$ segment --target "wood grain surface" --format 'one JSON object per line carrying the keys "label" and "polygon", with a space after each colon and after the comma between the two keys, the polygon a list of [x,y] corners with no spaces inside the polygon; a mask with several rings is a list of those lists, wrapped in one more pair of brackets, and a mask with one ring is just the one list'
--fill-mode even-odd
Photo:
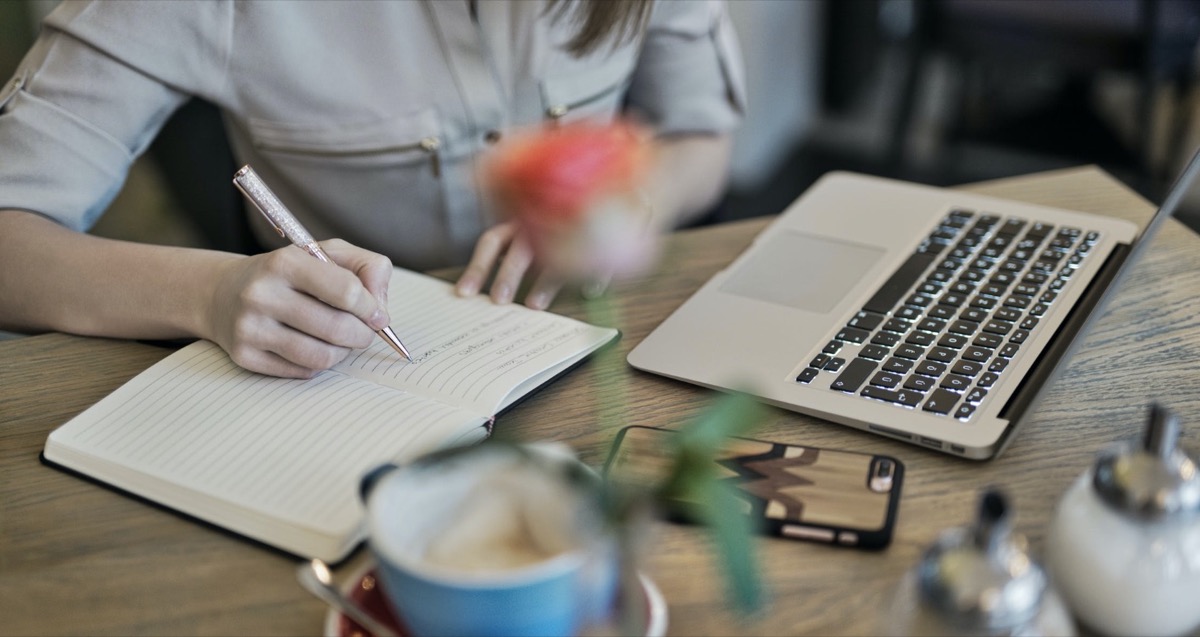
{"label": "wood grain surface", "polygon": [[[657,525],[645,569],[658,583],[670,605],[670,635],[757,634],[877,634],[882,611],[896,582],[941,530],[970,520],[979,491],[992,484],[1006,490],[1016,510],[1016,525],[1038,553],[1057,497],[1106,445],[1138,435],[1150,400],[1161,400],[1180,415],[1185,429],[1182,443],[1200,449],[1200,320],[1193,301],[1200,288],[1200,238],[1173,220],[1164,228],[1007,451],[997,459],[983,463],[960,459],[781,410],[772,410],[757,438],[896,456],[908,467],[893,546],[876,553],[766,537],[755,545],[771,598],[764,612],[748,619],[731,613],[705,536],[696,529],[668,524]],[[48,433],[171,351],[141,343],[52,334],[0,342],[0,634],[140,634],[297,635],[322,633],[325,606],[302,591],[293,576],[299,560],[39,463],[38,456]],[[672,234],[661,268],[646,279],[619,284],[614,290],[623,335],[616,358],[595,360],[534,395],[498,421],[497,435],[518,440],[552,439],[569,443],[589,465],[600,466],[620,423],[677,427],[709,405],[714,393],[633,370],[623,363],[624,355],[715,272],[732,260],[770,220],[758,219]],[[1144,224],[1154,208],[1100,169],[1085,167],[967,186],[972,192],[1117,216]],[[602,397],[595,389],[604,380],[625,387],[625,421],[601,426],[596,415]],[[587,319],[583,303],[566,294],[552,310]],[[369,558],[360,550],[337,571],[346,574]]]}

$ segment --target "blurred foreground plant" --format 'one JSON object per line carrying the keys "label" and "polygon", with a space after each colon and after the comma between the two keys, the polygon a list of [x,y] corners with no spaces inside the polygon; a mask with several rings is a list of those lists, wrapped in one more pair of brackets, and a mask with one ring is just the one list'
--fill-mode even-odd
{"label": "blurred foreground plant", "polygon": [[[619,317],[605,290],[608,279],[632,276],[650,268],[657,254],[658,220],[650,206],[645,182],[655,155],[650,135],[633,124],[619,121],[614,123],[576,123],[513,133],[496,147],[483,165],[482,182],[489,200],[526,235],[541,267],[551,269],[564,280],[592,288],[587,305],[591,322],[603,325],[620,325]],[[722,395],[707,411],[681,428],[675,439],[670,470],[658,485],[633,485],[604,481],[603,508],[621,547],[621,572],[626,584],[626,633],[640,620],[640,587],[636,585],[636,560],[647,517],[666,509],[668,502],[689,502],[689,518],[708,527],[726,577],[730,596],[738,610],[749,613],[761,604],[762,592],[753,548],[753,525],[732,485],[720,479],[715,459],[726,437],[749,434],[761,417],[761,405],[745,394]],[[595,363],[600,400],[600,427],[615,433],[627,419],[625,394],[626,368],[615,347],[600,352]]]}

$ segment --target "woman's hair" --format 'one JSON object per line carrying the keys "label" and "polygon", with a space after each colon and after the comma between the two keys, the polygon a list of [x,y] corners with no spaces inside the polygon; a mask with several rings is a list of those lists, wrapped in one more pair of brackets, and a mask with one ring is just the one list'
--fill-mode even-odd
{"label": "woman's hair", "polygon": [[614,45],[634,39],[640,33],[648,18],[653,0],[548,0],[547,11],[554,11],[559,20],[569,13],[569,19],[578,26],[575,34],[567,44],[568,51],[576,56],[582,56],[593,51],[606,41],[611,40]]}

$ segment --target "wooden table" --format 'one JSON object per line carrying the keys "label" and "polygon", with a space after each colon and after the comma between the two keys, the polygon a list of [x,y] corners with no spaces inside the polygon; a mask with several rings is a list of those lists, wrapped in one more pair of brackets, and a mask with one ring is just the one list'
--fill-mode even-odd
{"label": "wooden table", "polygon": [[[757,437],[810,445],[895,455],[908,467],[894,544],[884,552],[872,553],[765,537],[756,547],[771,597],[765,613],[747,620],[730,612],[705,536],[695,529],[661,524],[646,568],[670,602],[670,634],[871,634],[893,585],[941,530],[971,518],[979,491],[990,484],[1004,488],[1016,509],[1016,525],[1038,551],[1056,499],[1104,446],[1139,433],[1149,400],[1160,399],[1176,411],[1185,425],[1184,444],[1200,448],[1200,318],[1191,302],[1200,288],[1200,237],[1173,220],[1160,234],[1099,323],[1004,456],[985,463],[967,461],[776,409]],[[298,561],[40,464],[37,457],[49,432],[167,354],[165,349],[138,343],[52,334],[0,343],[0,634],[165,634],[292,635],[321,633],[327,608],[297,586],[293,572]],[[769,220],[759,219],[677,233],[671,239],[663,267],[651,278],[618,287],[624,355],[707,278],[731,260]],[[595,366],[585,366],[536,394],[497,424],[507,438],[565,440],[591,465],[602,463],[614,433],[596,424]],[[1101,171],[1088,167],[968,186],[969,191],[1147,221],[1153,206]],[[623,368],[629,383],[629,424],[676,426],[701,410],[714,394],[680,383]],[[581,304],[562,298],[554,310],[582,317]],[[343,576],[367,559],[361,551],[338,571]]]}

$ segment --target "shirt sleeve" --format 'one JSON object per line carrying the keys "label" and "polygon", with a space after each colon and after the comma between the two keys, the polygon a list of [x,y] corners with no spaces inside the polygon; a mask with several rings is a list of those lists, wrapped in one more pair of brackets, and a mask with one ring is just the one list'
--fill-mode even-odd
{"label": "shirt sleeve", "polygon": [[724,3],[717,0],[656,2],[649,22],[640,57],[630,85],[626,106],[654,125],[660,134],[731,131],[740,123],[746,108],[744,69],[738,40]]}
{"label": "shirt sleeve", "polygon": [[0,208],[22,209],[41,214],[77,231],[89,229],[117,194],[134,159],[144,151],[170,114],[192,94],[213,93],[226,60],[206,42],[221,42],[228,31],[218,2],[200,10],[190,2],[65,2],[46,18],[41,34],[11,80],[0,88]]}

